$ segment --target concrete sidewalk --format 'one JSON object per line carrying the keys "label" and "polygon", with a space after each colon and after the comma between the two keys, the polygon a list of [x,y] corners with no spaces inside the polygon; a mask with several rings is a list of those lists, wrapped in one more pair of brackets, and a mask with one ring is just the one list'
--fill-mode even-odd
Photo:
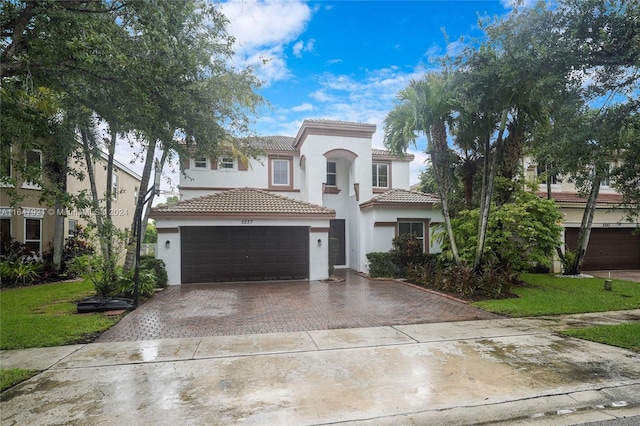
{"label": "concrete sidewalk", "polygon": [[579,315],[390,326],[382,327],[106,343],[0,352],[2,368],[16,367],[45,370],[37,376],[5,392],[0,397],[2,425],[25,424],[160,424],[198,425],[233,424],[412,424],[447,425],[489,424],[568,425],[640,415],[640,356],[632,351],[559,336],[553,332],[566,328],[640,321],[640,310]]}

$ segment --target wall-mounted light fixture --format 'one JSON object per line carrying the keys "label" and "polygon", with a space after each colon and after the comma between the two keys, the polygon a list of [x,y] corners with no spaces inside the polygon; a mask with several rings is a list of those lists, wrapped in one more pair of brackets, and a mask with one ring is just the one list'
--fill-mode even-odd
{"label": "wall-mounted light fixture", "polygon": [[168,239],[165,243],[165,248],[168,249],[169,249],[171,244],[169,240]]}
{"label": "wall-mounted light fixture", "polygon": [[322,241],[319,237],[318,241],[317,239],[318,247],[321,247],[322,245]]}

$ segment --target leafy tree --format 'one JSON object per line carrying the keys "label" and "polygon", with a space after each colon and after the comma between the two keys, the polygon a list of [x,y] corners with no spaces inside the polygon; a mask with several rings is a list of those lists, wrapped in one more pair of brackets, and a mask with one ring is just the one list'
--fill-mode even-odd
{"label": "leafy tree", "polygon": [[[516,272],[525,271],[537,265],[549,265],[554,251],[560,244],[561,222],[562,218],[553,200],[542,199],[532,192],[518,191],[513,203],[508,203],[501,206],[494,205],[492,214],[489,221],[486,244],[486,262],[493,265],[499,265],[504,269]],[[461,258],[465,264],[472,264],[475,258],[475,250],[477,245],[480,208],[468,211],[464,211],[452,221]],[[443,250],[448,249],[448,241],[440,235]]]}
{"label": "leafy tree", "polygon": [[157,241],[157,230],[154,223],[148,223],[145,229],[145,233],[143,241],[145,243],[156,243]]}
{"label": "leafy tree", "polygon": [[[102,149],[107,152],[107,171],[111,170],[118,137],[127,136],[132,146],[137,147],[145,163],[140,192],[144,194],[149,185],[152,165],[158,148],[163,150],[163,162],[179,154],[194,153],[216,157],[224,146],[233,146],[236,152],[243,153],[247,146],[233,136],[248,132],[251,116],[262,100],[253,90],[260,85],[250,69],[236,69],[230,66],[233,38],[226,33],[226,19],[213,3],[202,0],[175,1],[161,0],[156,2],[99,0],[87,2],[44,0],[5,2],[1,15],[3,36],[0,67],[3,83],[14,80],[19,87],[43,87],[65,98],[63,116],[73,120],[80,136],[84,163],[92,165]],[[103,193],[99,192],[90,168],[88,169],[92,197],[85,201],[92,205],[105,259],[112,259],[112,225],[110,216],[100,214],[100,205],[109,205],[112,199],[110,173]],[[15,96],[7,96],[3,95],[3,110],[24,110]],[[106,121],[109,134],[106,142],[96,135],[97,120]],[[16,119],[9,127],[21,129],[21,121]],[[22,140],[28,140],[28,132],[24,131]],[[18,140],[12,138],[9,144],[18,144]]]}

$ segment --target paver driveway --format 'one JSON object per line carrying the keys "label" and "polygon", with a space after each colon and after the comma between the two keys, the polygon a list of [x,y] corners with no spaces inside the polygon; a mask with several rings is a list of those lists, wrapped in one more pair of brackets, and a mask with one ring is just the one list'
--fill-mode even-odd
{"label": "paver driveway", "polygon": [[299,331],[457,321],[500,318],[499,316],[485,312],[458,301],[394,281],[369,280],[352,272],[342,270],[345,282],[327,283],[315,281],[295,281],[209,284],[171,286],[138,308],[101,336],[96,342],[136,341],[140,340]]}

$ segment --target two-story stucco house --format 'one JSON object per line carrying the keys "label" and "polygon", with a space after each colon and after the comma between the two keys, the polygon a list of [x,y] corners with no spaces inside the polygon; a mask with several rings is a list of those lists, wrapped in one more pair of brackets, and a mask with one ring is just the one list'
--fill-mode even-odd
{"label": "two-story stucco house", "polygon": [[[58,212],[41,202],[42,188],[35,184],[23,180],[9,162],[5,162],[0,171],[0,177],[6,177],[18,182],[15,188],[5,180],[0,180],[0,232],[28,246],[33,252],[41,253],[50,249],[53,242],[56,213],[65,215],[65,237],[74,235],[77,225],[86,226],[84,216],[93,214],[92,210],[80,211],[71,209]],[[137,193],[140,185],[141,177],[124,165],[115,160],[113,170],[113,189],[112,219],[115,226],[120,229],[130,228],[134,217]],[[99,191],[104,192],[106,183],[107,167],[106,155],[102,155],[92,166]],[[83,191],[90,191],[89,178],[81,180],[70,174],[67,181],[67,193],[77,194]],[[42,153],[38,150],[30,150],[24,154],[25,161],[30,165],[42,167],[43,162]],[[86,166],[83,162],[71,164],[73,168],[86,171]],[[16,201],[12,196],[12,192],[17,192]]]}
{"label": "two-story stucco house", "polygon": [[338,243],[336,266],[367,272],[367,252],[390,250],[394,236],[404,233],[414,233],[422,240],[425,252],[441,250],[431,242],[431,224],[443,222],[436,196],[410,191],[410,163],[414,156],[396,156],[386,151],[372,148],[372,138],[377,126],[370,124],[323,120],[305,120],[295,137],[276,136],[256,139],[254,143],[265,154],[246,163],[232,157],[183,159],[184,174],[180,180],[181,201],[174,205],[159,206],[152,212],[158,231],[157,257],[166,263],[170,284],[222,281],[303,279],[317,280],[327,278],[329,238],[335,238]]}
{"label": "two-story stucco house", "polygon": [[[640,223],[630,223],[625,220],[623,211],[617,208],[622,201],[622,195],[613,188],[608,177],[601,182],[588,246],[582,268],[583,270],[640,269],[640,235],[634,231],[639,227]],[[563,223],[564,231],[563,240],[569,248],[576,249],[579,231],[586,204],[586,197],[579,195],[573,182],[561,176],[548,176],[551,198],[555,200],[563,216]],[[545,171],[530,157],[523,157],[523,167],[527,179],[534,179]],[[539,195],[544,198],[548,197],[547,184],[540,184]],[[561,266],[559,262],[555,262],[554,268],[555,272],[561,272]]]}

